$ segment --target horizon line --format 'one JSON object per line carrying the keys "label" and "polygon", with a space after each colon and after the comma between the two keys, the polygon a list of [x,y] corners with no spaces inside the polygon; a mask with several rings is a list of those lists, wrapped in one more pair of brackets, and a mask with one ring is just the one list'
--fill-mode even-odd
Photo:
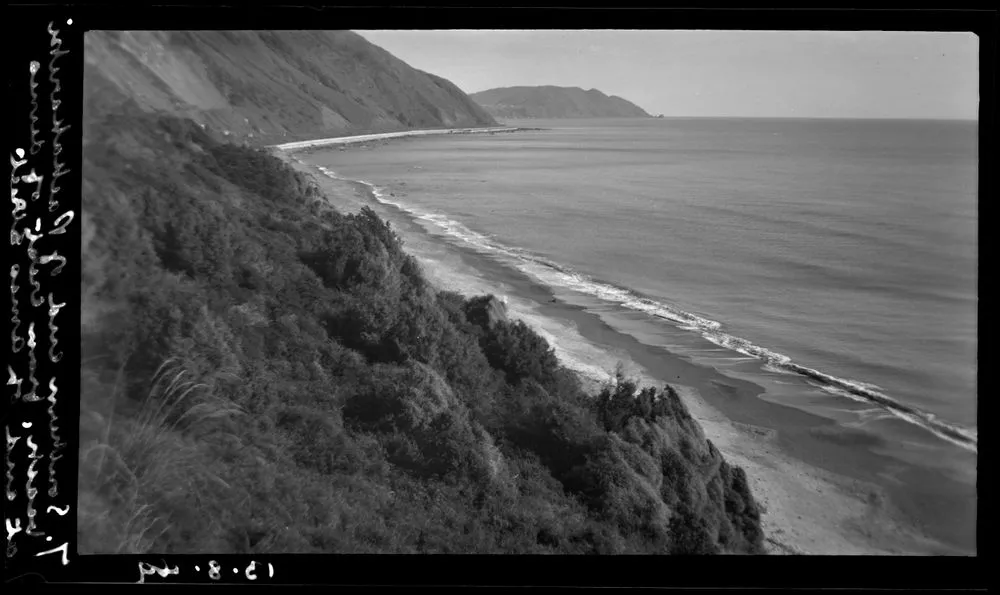
{"label": "horizon line", "polygon": [[[690,116],[680,115],[671,116],[663,114],[662,118],[656,112],[647,119],[763,119],[774,120],[778,119],[797,120],[875,120],[898,121],[936,121],[959,122],[978,123],[980,118],[940,117],[908,117],[854,116],[760,116],[738,115],[694,115]],[[503,120],[548,120],[571,119],[642,119],[642,117],[620,116],[610,116],[593,118],[589,117],[569,118],[497,118]]]}

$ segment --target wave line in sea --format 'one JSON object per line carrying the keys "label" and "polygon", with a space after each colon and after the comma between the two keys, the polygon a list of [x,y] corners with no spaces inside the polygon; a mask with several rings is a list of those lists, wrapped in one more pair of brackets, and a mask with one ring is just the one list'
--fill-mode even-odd
{"label": "wave line in sea", "polygon": [[450,237],[458,240],[487,256],[506,258],[508,264],[547,285],[576,291],[631,310],[645,313],[668,321],[685,330],[696,332],[712,343],[763,362],[766,370],[802,377],[824,387],[836,388],[828,393],[878,405],[898,418],[923,428],[939,438],[977,453],[978,432],[941,420],[933,414],[902,403],[890,397],[878,386],[860,381],[841,378],[794,362],[790,357],[724,332],[721,323],[645,296],[635,290],[599,280],[568,267],[520,248],[508,246],[485,234],[475,231],[443,214],[427,212],[413,205],[405,204],[376,184],[363,180],[353,180],[339,176],[329,168],[318,166],[319,171],[332,178],[364,185],[379,203],[396,208],[420,221],[431,223]]}

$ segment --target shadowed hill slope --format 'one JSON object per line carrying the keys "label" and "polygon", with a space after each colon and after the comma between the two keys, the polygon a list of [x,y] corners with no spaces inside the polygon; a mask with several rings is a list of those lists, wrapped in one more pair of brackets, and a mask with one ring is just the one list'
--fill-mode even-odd
{"label": "shadowed hill slope", "polygon": [[585,90],[575,87],[537,86],[519,86],[493,89],[471,94],[471,98],[481,105],[492,115],[499,118],[586,118],[609,117],[652,117],[639,107],[620,97],[607,95],[596,89]]}
{"label": "shadowed hill slope", "polygon": [[[369,208],[348,216],[331,209],[314,182],[265,150],[222,141],[195,121],[163,111],[228,118],[218,102],[236,91],[219,86],[217,96],[196,85],[198,64],[174,49],[169,92],[93,77],[85,81],[82,172],[81,385],[78,545],[80,553],[631,553],[761,553],[760,514],[742,470],[730,466],[703,434],[672,387],[639,389],[621,374],[596,397],[584,393],[577,377],[561,365],[548,343],[489,296],[470,298],[433,288],[391,227]],[[275,87],[246,85],[238,91],[261,107]],[[364,69],[361,55],[352,80],[382,79]],[[421,94],[414,89],[399,100],[421,106]],[[257,63],[261,79],[285,74]]]}
{"label": "shadowed hill slope", "polygon": [[111,115],[90,122],[83,166],[82,341],[79,549],[85,553],[311,553],[760,553],[762,542],[759,513],[742,470],[730,466],[704,436],[672,388],[642,390],[622,377],[594,398],[584,393],[574,375],[562,367],[545,340],[520,321],[509,320],[493,300],[435,291],[391,228],[370,209],[344,216],[325,206],[315,185],[264,150],[218,142],[190,120],[151,114],[128,102]]}
{"label": "shadowed hill slope", "polygon": [[164,111],[189,118],[227,136],[258,142],[275,143],[341,135],[402,130],[409,128],[468,127],[496,125],[491,116],[446,79],[417,70],[351,31],[187,31],[173,32],[141,31],[129,32],[95,31],[85,34],[86,81],[102,78],[145,109]]}

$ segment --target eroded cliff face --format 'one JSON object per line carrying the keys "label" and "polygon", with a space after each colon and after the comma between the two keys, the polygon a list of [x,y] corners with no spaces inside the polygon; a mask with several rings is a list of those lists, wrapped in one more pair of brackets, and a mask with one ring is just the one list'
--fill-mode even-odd
{"label": "eroded cliff face", "polygon": [[123,97],[132,97],[143,110],[167,112],[192,119],[222,136],[251,142],[274,143],[341,135],[402,130],[412,128],[495,126],[490,115],[448,80],[415,69],[350,31],[198,31],[182,32],[142,31],[125,32],[95,31],[85,35],[85,85],[103,90],[105,102],[121,101]]}
{"label": "eroded cliff face", "polygon": [[653,117],[638,106],[620,97],[607,95],[596,89],[584,90],[577,87],[533,86],[534,87],[520,86],[491,89],[472,94],[471,98],[481,105],[493,116],[499,118],[583,118],[616,117]]}

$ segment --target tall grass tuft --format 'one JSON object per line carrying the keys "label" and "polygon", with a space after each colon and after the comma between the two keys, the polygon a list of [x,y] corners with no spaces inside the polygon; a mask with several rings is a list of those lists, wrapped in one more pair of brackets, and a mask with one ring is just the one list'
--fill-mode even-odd
{"label": "tall grass tuft", "polygon": [[[211,443],[201,440],[211,434],[226,434],[239,441],[225,426],[218,423],[243,414],[240,408],[227,399],[215,395],[206,384],[185,379],[187,372],[175,357],[162,363],[152,378],[151,386],[136,415],[117,419],[108,416],[102,437],[81,449],[81,513],[80,533],[81,553],[148,553],[153,550],[166,551],[180,547],[170,535],[173,517],[178,514],[206,514],[205,502],[223,502],[230,485],[214,471]],[[120,372],[112,392],[112,402],[116,401],[123,384]]]}

